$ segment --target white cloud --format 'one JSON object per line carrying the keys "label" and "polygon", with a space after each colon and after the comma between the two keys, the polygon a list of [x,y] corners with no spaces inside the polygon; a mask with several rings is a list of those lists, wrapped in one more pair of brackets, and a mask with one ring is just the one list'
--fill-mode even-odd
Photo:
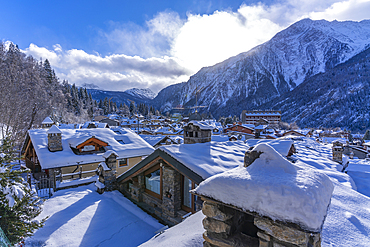
{"label": "white cloud", "polygon": [[188,70],[178,64],[174,58],[168,57],[143,59],[137,56],[129,56],[121,54],[116,54],[103,57],[97,54],[89,54],[82,50],[73,49],[67,51],[63,51],[61,45],[56,45],[53,50],[49,50],[43,47],[39,47],[32,43],[24,52],[29,55],[45,59],[47,58],[55,69],[58,76],[80,86],[86,83],[92,83],[105,90],[118,90],[123,91],[133,87],[144,88],[151,88],[155,93],[164,87],[175,82],[181,82],[187,79],[190,74]]}
{"label": "white cloud", "polygon": [[313,12],[309,13],[309,17],[316,20],[319,19],[325,19],[330,21],[335,20],[343,21],[348,20],[359,21],[365,19],[370,19],[370,0],[349,0],[335,3],[328,8],[323,11],[319,12]]}
{"label": "white cloud", "polygon": [[244,4],[236,11],[219,11],[206,15],[188,14],[186,19],[182,20],[177,13],[168,11],[159,13],[152,19],[147,21],[143,27],[129,22],[124,24],[111,22],[111,31],[100,31],[100,42],[111,47],[113,55],[103,56],[96,54],[89,54],[82,50],[75,49],[64,51],[60,45],[56,44],[51,50],[32,44],[24,51],[36,58],[48,58],[60,77],[78,85],[86,83],[93,83],[106,90],[124,90],[134,87],[144,88],[148,87],[157,92],[165,86],[175,83],[185,81],[194,73],[202,67],[213,65],[230,57],[246,51],[268,40],[279,31],[299,20],[308,17],[313,19],[342,20],[358,20],[369,18],[370,8],[370,0],[347,0],[343,1],[333,0],[324,1],[320,0],[286,0],[268,5],[260,4],[248,5]]}
{"label": "white cloud", "polygon": [[190,68],[195,72],[204,66],[210,66],[222,61],[230,57],[246,51],[270,39],[277,31],[281,30],[282,27],[265,18],[261,18],[261,12],[264,12],[263,6],[243,6],[236,12],[216,12],[211,15],[193,15],[189,14],[187,21],[181,28],[179,34],[175,39],[173,43],[171,52],[173,56],[179,59],[185,67]]}

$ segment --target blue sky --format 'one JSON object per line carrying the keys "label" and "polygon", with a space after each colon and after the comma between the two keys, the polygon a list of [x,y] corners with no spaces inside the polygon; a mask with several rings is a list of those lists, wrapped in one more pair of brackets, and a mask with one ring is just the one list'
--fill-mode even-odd
{"label": "blue sky", "polygon": [[[31,42],[40,46],[51,47],[55,44],[59,44],[66,49],[83,49],[87,52],[92,52],[97,51],[104,55],[112,53],[111,49],[104,43],[100,36],[101,31],[108,31],[120,24],[131,24],[133,28],[145,25],[145,22],[153,18],[157,13],[165,11],[173,11],[178,13],[181,18],[186,18],[187,13],[204,14],[210,14],[217,10],[229,10],[234,11],[238,9],[242,3],[251,3],[254,1],[242,1],[238,0],[226,1],[219,0],[215,1],[196,0],[192,1],[176,1],[172,0],[156,1],[150,0],[128,1],[116,0],[112,1],[92,0],[87,0],[39,1],[32,1],[25,0],[21,1],[7,1],[3,2],[0,11],[1,20],[0,25],[0,30],[2,35],[2,39],[9,40],[17,44],[22,48],[27,48]],[[272,1],[264,1],[267,3]]]}
{"label": "blue sky", "polygon": [[81,1],[32,1],[4,1],[0,10],[0,37],[4,42],[10,41],[18,45],[24,52],[37,58],[48,58],[60,79],[67,79],[76,85],[93,84],[101,89],[123,91],[132,87],[149,88],[156,92],[168,85],[185,81],[204,66],[210,66],[250,49],[270,39],[274,35],[291,24],[303,18],[335,20],[353,20],[357,21],[370,18],[370,0],[282,0],[276,1],[270,0],[259,2],[250,0],[244,1],[208,1],[204,0],[184,1],[167,0],[163,1],[105,1],[99,0]]}

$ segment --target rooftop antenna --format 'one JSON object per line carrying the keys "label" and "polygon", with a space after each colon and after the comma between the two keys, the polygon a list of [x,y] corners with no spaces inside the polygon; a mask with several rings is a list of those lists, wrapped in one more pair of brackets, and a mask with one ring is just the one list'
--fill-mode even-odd
{"label": "rooftop antenna", "polygon": [[196,113],[199,111],[196,109],[205,107],[207,106],[198,106],[197,101],[197,96],[200,91],[204,89],[204,87],[202,87],[198,89],[198,85],[195,90],[196,98],[196,103],[195,107],[191,107],[194,108],[195,108],[195,113]]}

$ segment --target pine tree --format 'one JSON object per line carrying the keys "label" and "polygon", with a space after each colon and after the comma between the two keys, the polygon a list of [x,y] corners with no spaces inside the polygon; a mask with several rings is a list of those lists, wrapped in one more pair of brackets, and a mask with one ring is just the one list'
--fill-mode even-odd
{"label": "pine tree", "polygon": [[363,136],[363,140],[370,140],[370,132],[368,129],[365,133],[364,138]]}
{"label": "pine tree", "polygon": [[129,112],[130,110],[131,115],[133,115],[135,113],[136,109],[135,103],[132,101],[130,101]]}
{"label": "pine tree", "polygon": [[31,190],[28,185],[21,176],[21,171],[12,170],[11,162],[15,160],[15,152],[9,138],[4,138],[0,149],[0,173],[0,226],[11,243],[14,244],[18,243],[24,238],[33,235],[34,230],[38,229],[43,226],[46,219],[44,219],[39,222],[33,219],[40,214],[42,209],[40,208],[42,202],[33,190]]}

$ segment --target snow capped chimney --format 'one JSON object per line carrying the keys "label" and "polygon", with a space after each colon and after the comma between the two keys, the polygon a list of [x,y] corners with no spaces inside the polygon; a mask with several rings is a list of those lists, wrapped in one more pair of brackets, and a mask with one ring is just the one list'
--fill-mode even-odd
{"label": "snow capped chimney", "polygon": [[57,126],[53,125],[47,132],[48,138],[48,147],[51,152],[59,151],[63,150],[62,143],[62,135],[61,137],[62,132],[61,131]]}
{"label": "snow capped chimney", "polygon": [[44,128],[48,128],[55,124],[55,123],[50,117],[46,117],[41,124],[41,127]]}

